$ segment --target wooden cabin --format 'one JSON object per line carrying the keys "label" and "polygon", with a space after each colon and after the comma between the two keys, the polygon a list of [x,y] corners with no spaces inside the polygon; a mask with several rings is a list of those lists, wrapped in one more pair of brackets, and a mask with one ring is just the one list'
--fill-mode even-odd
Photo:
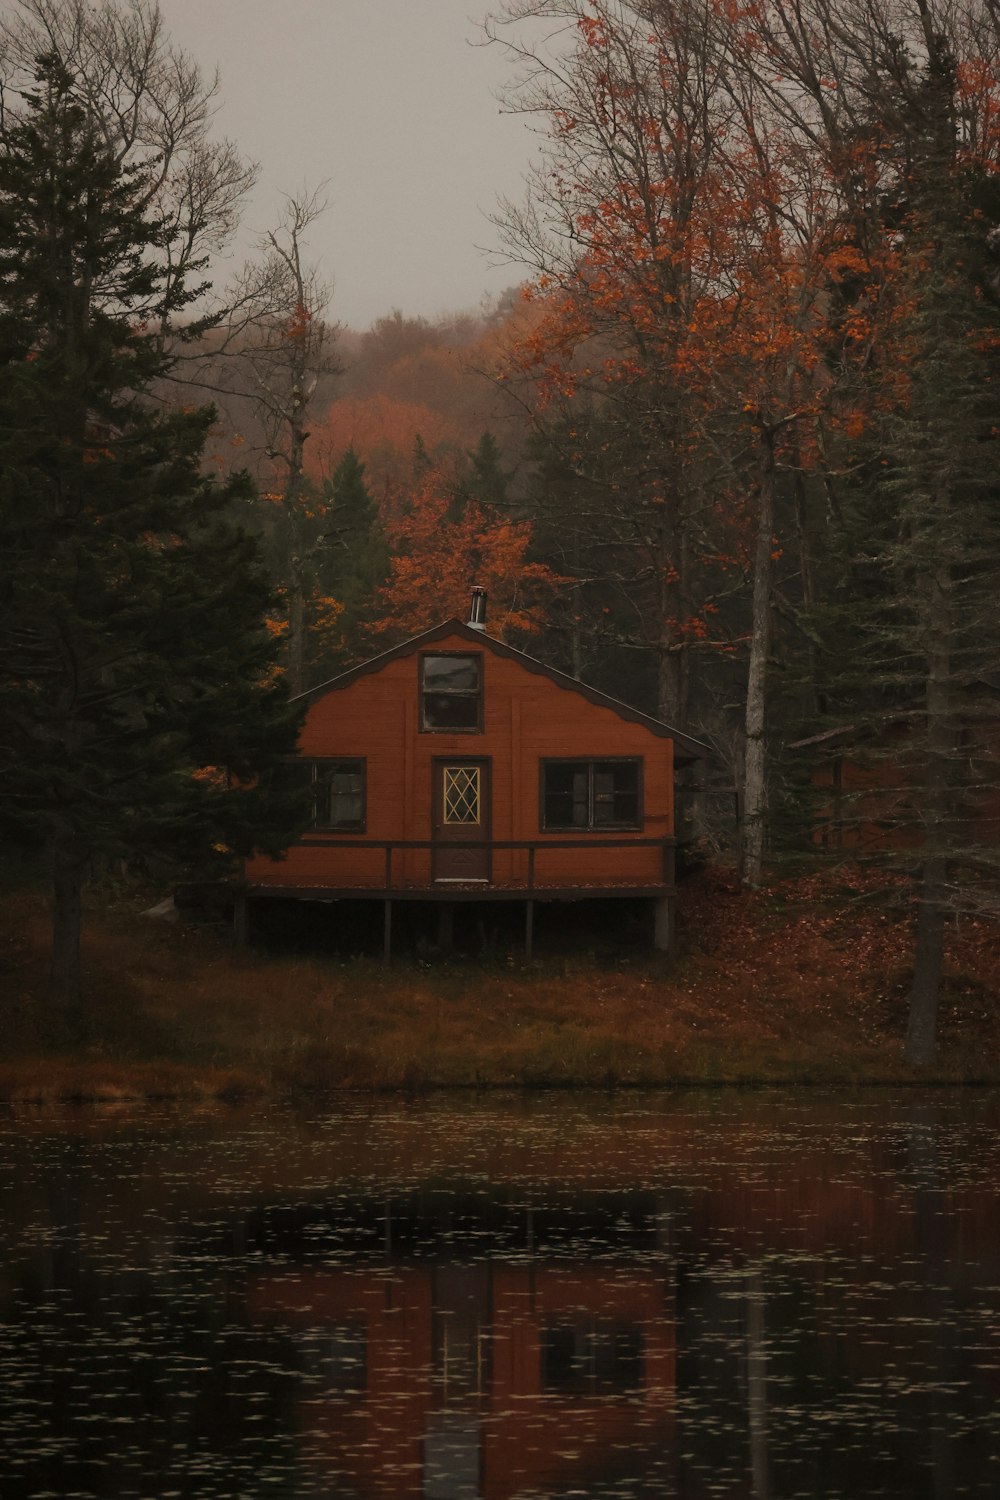
{"label": "wooden cabin", "polygon": [[673,932],[676,766],[707,753],[701,743],[490,636],[484,627],[485,594],[475,589],[470,622],[451,619],[309,691],[299,756],[290,770],[312,790],[313,825],[278,861],[259,856],[246,864],[244,892],[237,904],[237,928],[245,933],[248,906],[261,897],[337,903],[376,898],[384,903],[383,956],[391,956],[393,903],[417,900],[439,902],[438,943],[448,948],[456,901],[523,901],[526,949],[531,952],[535,903],[638,896],[650,901],[650,934],[656,947],[669,948]]}

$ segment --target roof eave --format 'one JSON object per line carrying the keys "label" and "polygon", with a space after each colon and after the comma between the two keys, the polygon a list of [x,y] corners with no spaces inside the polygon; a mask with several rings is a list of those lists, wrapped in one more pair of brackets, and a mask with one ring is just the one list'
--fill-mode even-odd
{"label": "roof eave", "polygon": [[379,671],[392,660],[412,654],[437,640],[457,634],[474,644],[488,644],[496,653],[517,661],[530,671],[547,678],[566,690],[576,692],[597,705],[608,708],[620,717],[640,724],[659,736],[673,740],[677,764],[688,764],[711,755],[710,747],[661,721],[634,708],[547,664],[454,617],[420,634],[297,696],[293,701],[311,700],[347,686],[357,678]]}

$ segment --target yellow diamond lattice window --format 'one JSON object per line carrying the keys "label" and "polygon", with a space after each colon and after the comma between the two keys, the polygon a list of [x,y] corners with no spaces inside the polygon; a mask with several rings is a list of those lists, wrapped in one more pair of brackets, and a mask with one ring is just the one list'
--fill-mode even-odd
{"label": "yellow diamond lattice window", "polygon": [[480,767],[464,768],[444,768],[444,824],[480,824]]}

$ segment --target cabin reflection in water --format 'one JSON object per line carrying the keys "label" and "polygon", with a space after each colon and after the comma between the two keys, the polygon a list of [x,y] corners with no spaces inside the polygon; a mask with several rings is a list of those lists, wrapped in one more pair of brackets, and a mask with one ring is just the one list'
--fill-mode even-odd
{"label": "cabin reflection in water", "polygon": [[296,1121],[160,1129],[22,1121],[3,1138],[9,1159],[0,1218],[0,1491],[4,1500],[184,1495],[203,1500],[280,1495],[285,1500],[569,1500],[744,1500],[836,1499],[996,1500],[1000,1486],[1000,1096],[956,1091],[945,1103],[744,1099],[604,1102],[592,1130],[578,1105],[538,1105],[525,1143],[497,1107],[448,1106],[440,1134],[431,1108],[364,1109],[317,1131]]}
{"label": "cabin reflection in water", "polygon": [[673,1432],[675,1344],[672,1279],[666,1269],[487,1263],[395,1266],[383,1269],[310,1269],[260,1278],[249,1287],[249,1308],[254,1319],[283,1327],[311,1349],[311,1369],[326,1378],[321,1393],[299,1404],[299,1426],[311,1465],[357,1495],[437,1500],[497,1500],[542,1489],[557,1491],[586,1475],[587,1483],[669,1461]]}

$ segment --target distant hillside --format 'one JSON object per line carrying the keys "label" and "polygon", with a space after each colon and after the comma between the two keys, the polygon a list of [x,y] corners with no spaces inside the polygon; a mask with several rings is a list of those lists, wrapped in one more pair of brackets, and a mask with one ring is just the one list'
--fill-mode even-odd
{"label": "distant hillside", "polygon": [[[335,349],[340,372],[321,376],[309,404],[306,467],[313,480],[328,479],[349,447],[364,461],[369,485],[375,495],[410,479],[418,438],[432,460],[469,451],[487,430],[494,435],[512,469],[521,457],[528,427],[525,414],[495,375],[502,347],[537,316],[513,289],[494,306],[475,313],[457,313],[435,321],[408,317],[396,309],[365,330],[339,329]],[[265,435],[255,410],[252,377],[237,348],[214,361],[211,337],[194,354],[207,362],[201,370],[187,353],[178,374],[191,373],[190,383],[181,378],[165,392],[168,399],[196,402],[215,401],[220,419],[211,460],[222,470],[246,466],[268,489],[272,471]]]}

